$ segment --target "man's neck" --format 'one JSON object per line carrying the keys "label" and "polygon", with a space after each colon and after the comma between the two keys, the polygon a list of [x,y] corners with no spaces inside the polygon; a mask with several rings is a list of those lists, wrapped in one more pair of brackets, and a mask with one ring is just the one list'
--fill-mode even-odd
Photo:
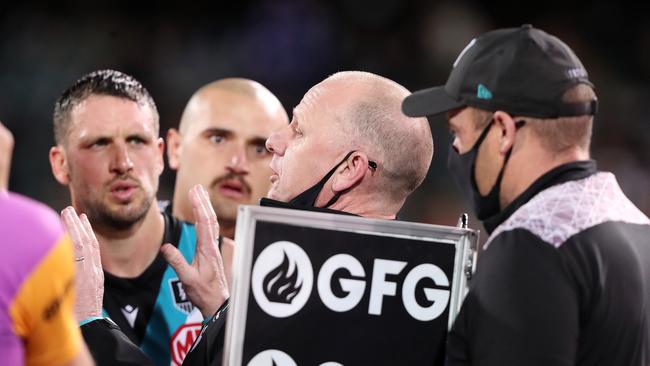
{"label": "man's neck", "polygon": [[[234,239],[235,230],[236,226],[236,220],[232,220],[226,219],[222,217],[218,217],[219,229],[220,235],[232,239]],[[195,225],[195,221],[191,213],[188,214],[184,212],[177,206],[173,206],[172,212],[172,216],[173,216],[183,221],[189,222]]]}
{"label": "man's neck", "polygon": [[150,207],[143,220],[136,223],[129,228],[122,230],[98,226],[95,230],[100,245],[102,264],[104,270],[116,276],[128,278],[133,278],[142,274],[151,264],[158,254],[164,235],[165,221],[155,204]]}
{"label": "man's neck", "polygon": [[360,196],[348,194],[349,195],[342,195],[329,209],[346,212],[367,218],[380,219],[395,219],[397,210],[394,204],[390,204],[385,201],[369,195]]}
{"label": "man's neck", "polygon": [[235,230],[236,226],[236,220],[230,220],[222,219],[218,218],[219,228],[219,232],[221,236],[226,237],[232,239],[234,239]]}
{"label": "man's neck", "polygon": [[577,148],[558,155],[551,154],[541,148],[535,149],[530,149],[518,156],[514,156],[509,160],[508,165],[505,170],[500,191],[500,196],[501,200],[500,205],[502,209],[506,207],[529,188],[533,183],[546,173],[559,166],[567,163],[589,159],[589,153]]}
{"label": "man's neck", "polygon": [[186,222],[194,223],[193,216],[193,209],[190,200],[188,196],[189,188],[184,188],[177,178],[175,186],[174,193],[170,202],[172,216]]}

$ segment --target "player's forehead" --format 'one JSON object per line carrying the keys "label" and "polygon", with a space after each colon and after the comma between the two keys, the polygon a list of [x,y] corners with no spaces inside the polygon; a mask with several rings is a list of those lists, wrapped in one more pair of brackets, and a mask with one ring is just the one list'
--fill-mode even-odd
{"label": "player's forehead", "polygon": [[70,119],[69,132],[73,132],[86,131],[86,133],[95,133],[113,131],[138,131],[138,132],[155,134],[156,128],[156,121],[152,109],[145,103],[139,103],[126,98],[104,95],[97,95],[93,94],[83,99],[70,110]]}
{"label": "player's forehead", "polygon": [[235,131],[245,131],[265,134],[288,123],[288,119],[281,105],[273,105],[263,100],[250,95],[228,91],[216,90],[201,96],[193,103],[186,118],[194,128],[202,129],[211,127],[226,128]]}
{"label": "player's forehead", "polygon": [[322,83],[313,87],[305,94],[300,102],[293,110],[293,117],[292,121],[297,124],[302,128],[308,130],[318,129],[319,130],[326,130],[334,123],[336,118],[332,114],[334,110],[341,107],[339,102],[332,93],[332,90]]}

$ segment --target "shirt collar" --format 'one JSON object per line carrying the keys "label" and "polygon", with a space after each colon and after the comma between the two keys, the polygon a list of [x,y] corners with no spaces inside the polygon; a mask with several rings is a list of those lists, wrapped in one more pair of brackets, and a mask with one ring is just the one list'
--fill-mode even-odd
{"label": "shirt collar", "polygon": [[540,192],[554,185],[570,181],[583,179],[597,172],[596,162],[592,160],[577,161],[564,164],[554,168],[543,175],[534,182],[521,194],[506,207],[495,215],[483,221],[483,225],[488,233],[492,233],[495,229],[523,205]]}

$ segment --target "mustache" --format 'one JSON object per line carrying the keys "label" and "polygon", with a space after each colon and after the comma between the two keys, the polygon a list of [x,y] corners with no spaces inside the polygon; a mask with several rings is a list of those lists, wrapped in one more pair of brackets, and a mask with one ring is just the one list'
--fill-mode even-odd
{"label": "mustache", "polygon": [[220,176],[214,179],[210,185],[211,188],[215,188],[223,182],[227,180],[235,180],[239,181],[243,188],[243,191],[248,194],[251,192],[251,188],[249,183],[246,181],[242,175],[234,173],[228,173],[228,174]]}

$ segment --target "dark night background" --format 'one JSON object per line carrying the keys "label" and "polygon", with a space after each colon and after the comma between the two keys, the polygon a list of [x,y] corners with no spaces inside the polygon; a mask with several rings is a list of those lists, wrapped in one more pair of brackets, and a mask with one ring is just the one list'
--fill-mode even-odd
{"label": "dark night background", "polygon": [[[64,1],[44,3],[16,2],[0,4],[0,118],[14,134],[16,140],[10,189],[43,201],[59,211],[69,202],[68,192],[52,178],[47,156],[53,142],[51,117],[54,103],[61,91],[85,73],[102,68],[113,68],[132,74],[147,87],[155,99],[161,116],[161,133],[177,125],[186,101],[197,88],[215,79],[234,76],[256,79],[277,95],[289,112],[312,85],[340,70],[364,70],[387,76],[412,90],[444,83],[455,57],[474,36],[492,29],[530,23],[560,37],[575,50],[587,69],[600,97],[600,111],[595,123],[592,151],[601,169],[613,171],[630,199],[650,215],[650,45],[650,7],[622,2],[421,1],[379,0],[369,1],[263,0],[207,3],[188,1],[171,4],[117,1],[108,2]],[[453,225],[464,206],[445,168],[449,136],[441,122],[432,127],[436,150],[428,179],[404,208],[402,219]],[[171,198],[174,175],[168,168],[161,178],[160,199]]]}

